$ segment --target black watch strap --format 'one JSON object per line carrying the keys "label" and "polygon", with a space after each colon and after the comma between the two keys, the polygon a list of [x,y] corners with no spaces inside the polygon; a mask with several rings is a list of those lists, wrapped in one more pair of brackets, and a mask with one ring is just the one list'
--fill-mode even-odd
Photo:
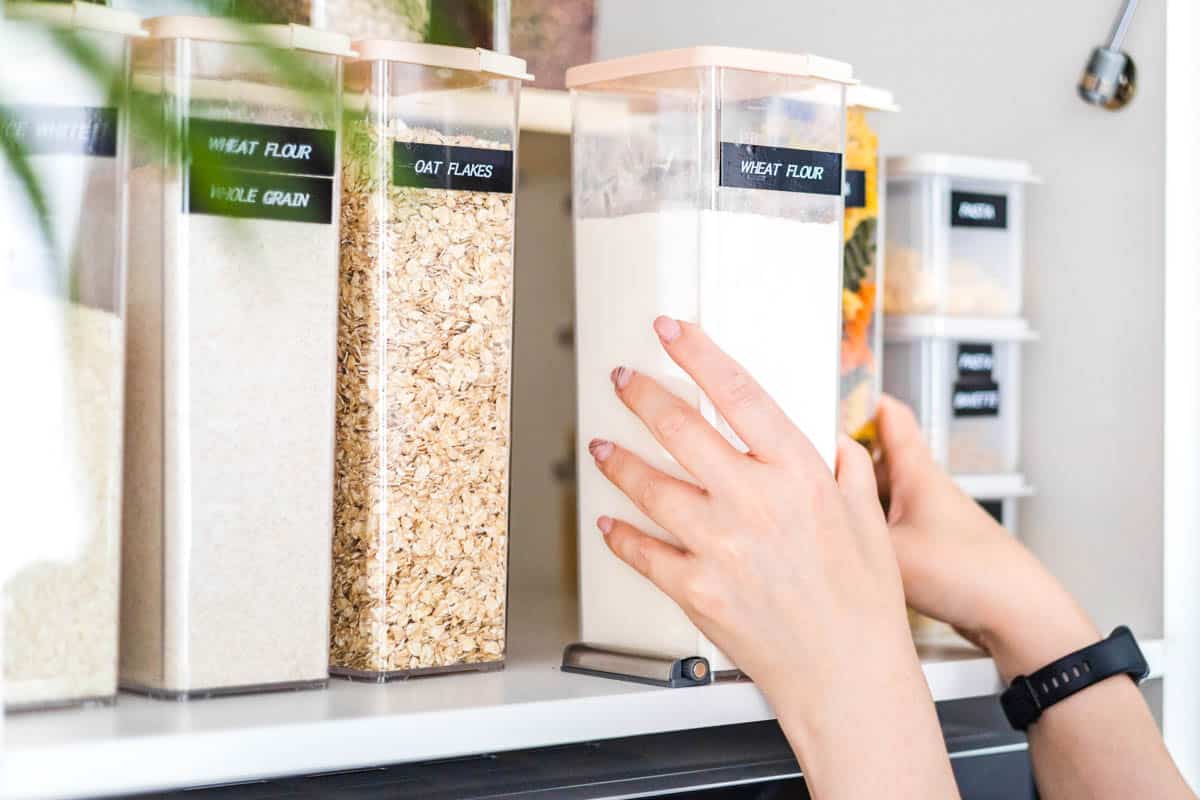
{"label": "black watch strap", "polygon": [[1149,673],[1149,667],[1131,631],[1124,625],[1115,629],[1109,637],[1064,657],[1027,676],[1019,674],[1001,696],[1002,707],[1011,725],[1018,730],[1025,730],[1038,719],[1045,709],[1085,688],[1115,675],[1126,674],[1136,681],[1144,680]]}

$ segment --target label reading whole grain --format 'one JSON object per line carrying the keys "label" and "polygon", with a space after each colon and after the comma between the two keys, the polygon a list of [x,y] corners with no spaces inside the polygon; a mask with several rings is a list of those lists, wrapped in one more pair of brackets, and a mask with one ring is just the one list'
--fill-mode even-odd
{"label": "label reading whole grain", "polygon": [[846,208],[866,208],[866,170],[846,170],[845,204]]}
{"label": "label reading whole grain", "polygon": [[332,223],[333,195],[333,178],[198,167],[194,164],[189,172],[187,199],[189,213],[245,218],[328,224]]}
{"label": "label reading whole grain", "polygon": [[216,168],[252,170],[285,173],[299,175],[334,176],[336,136],[333,130],[315,129],[213,120],[193,117],[188,120],[189,155],[193,164],[210,164]]}
{"label": "label reading whole grain", "polygon": [[14,105],[0,107],[0,138],[21,147],[27,155],[80,155],[100,157],[114,157],[116,153],[118,120],[117,109],[109,107],[86,107],[39,105]]}
{"label": "label reading whole grain", "polygon": [[393,144],[393,183],[398,186],[421,188],[502,193],[513,193],[513,154],[512,150],[398,141]]}
{"label": "label reading whole grain", "polygon": [[1007,228],[1007,196],[1001,195],[957,191],[951,191],[951,213],[950,226],[955,227],[967,227],[1003,229]]}
{"label": "label reading whole grain", "polygon": [[842,153],[828,152],[726,142],[721,142],[720,185],[724,187],[758,189],[838,196],[843,195]]}
{"label": "label reading whole grain", "polygon": [[957,379],[954,383],[951,406],[954,417],[965,417],[998,416],[1000,408],[999,387],[992,376],[995,368],[994,346],[990,344],[964,342],[959,344],[956,359]]}

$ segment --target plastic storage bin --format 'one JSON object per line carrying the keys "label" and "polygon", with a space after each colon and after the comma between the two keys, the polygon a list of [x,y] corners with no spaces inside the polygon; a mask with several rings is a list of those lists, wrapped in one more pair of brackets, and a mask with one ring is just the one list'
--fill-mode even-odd
{"label": "plastic storage bin", "polygon": [[339,129],[342,59],[350,50],[347,38],[292,26],[243,27],[213,18],[165,17],[146,22],[151,37],[135,46],[134,81],[140,103],[166,123],[159,136],[135,141],[130,179],[131,214],[126,475],[120,674],[122,686],[159,695],[182,697],[258,689],[318,686],[327,680],[338,279]]}
{"label": "plastic storage bin", "polygon": [[699,48],[663,52],[576,67],[567,72],[567,83],[573,92],[573,155],[579,420],[580,588],[582,637],[589,643],[683,657],[706,656],[716,672],[734,668],[699,633],[675,604],[613,556],[592,528],[601,513],[626,519],[661,537],[669,538],[599,473],[588,454],[587,442],[601,436],[635,450],[657,467],[682,477],[684,473],[613,393],[608,372],[622,364],[652,376],[702,412],[733,443],[738,440],[698,388],[664,353],[650,325],[659,313],[698,323],[762,383],[832,465],[837,434],[843,192],[844,94],[852,72],[848,65],[815,57],[722,48]]}
{"label": "plastic storage bin", "polygon": [[984,317],[1018,316],[1021,311],[1024,220],[1024,193],[1026,184],[1036,181],[1028,163],[946,155],[922,155],[887,159],[887,218],[885,309],[890,314],[942,314]]}
{"label": "plastic storage bin", "polygon": [[331,671],[338,675],[378,680],[423,673],[499,667],[504,661],[508,538],[513,301],[514,186],[519,89],[526,76],[524,60],[488,51],[386,41],[355,42],[360,59],[346,65],[346,120],[342,225]]}
{"label": "plastic storage bin", "polygon": [[948,471],[956,475],[1010,473],[1017,471],[1019,459],[1020,379],[1021,341],[1032,337],[1022,323],[994,327],[992,337],[968,336],[946,331],[904,329],[903,320],[887,320],[884,351],[884,391],[911,405],[926,435],[935,457]]}
{"label": "plastic storage bin", "polygon": [[[22,150],[47,203],[48,241],[25,188],[3,158],[0,164],[0,329],[14,346],[6,350],[11,418],[4,449],[14,463],[10,481],[5,558],[0,573],[3,584],[3,697],[8,710],[50,707],[111,698],[116,693],[117,625],[120,530],[122,396],[124,385],[124,237],[126,202],[124,176],[128,145],[125,105],[129,38],[141,33],[137,17],[84,3],[7,3],[0,27],[0,97],[7,120],[0,134]],[[119,88],[111,97],[105,83],[83,69],[53,41],[54,34],[75,37],[91,50]]]}
{"label": "plastic storage bin", "polygon": [[899,111],[889,91],[854,84],[847,89],[846,172],[842,306],[841,387],[840,413],[842,431],[870,447],[876,440],[875,417],[881,385],[882,303],[879,293],[884,281],[882,250],[878,246],[884,210],[880,188],[879,149],[878,136],[867,116],[873,112]]}

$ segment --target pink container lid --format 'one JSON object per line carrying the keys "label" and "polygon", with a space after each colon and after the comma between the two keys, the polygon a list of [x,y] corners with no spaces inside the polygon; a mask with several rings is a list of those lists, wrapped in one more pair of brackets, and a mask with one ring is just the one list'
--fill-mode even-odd
{"label": "pink container lid", "polygon": [[484,73],[521,80],[532,80],[534,76],[526,72],[526,63],[524,59],[480,48],[468,48],[390,40],[368,39],[354,42],[353,47],[358,60],[367,61],[381,60]]}
{"label": "pink container lid", "polygon": [[152,17],[144,22],[145,29],[152,39],[190,39],[238,44],[254,44],[350,57],[354,55],[350,48],[350,38],[342,34],[294,24],[243,24],[226,18],[180,15]]}
{"label": "pink container lid", "polygon": [[819,79],[846,84],[855,84],[851,64],[809,54],[791,53],[716,46],[695,47],[662,51],[580,65],[566,71],[566,86],[570,88],[689,68],[716,67]]}

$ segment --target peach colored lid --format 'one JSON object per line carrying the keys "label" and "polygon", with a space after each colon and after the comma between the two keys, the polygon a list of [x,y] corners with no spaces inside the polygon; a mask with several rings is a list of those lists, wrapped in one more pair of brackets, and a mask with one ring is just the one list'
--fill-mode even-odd
{"label": "peach colored lid", "polygon": [[534,76],[526,72],[526,60],[480,48],[468,48],[390,40],[368,39],[355,41],[353,45],[358,60],[371,61],[382,60],[485,73],[522,80],[532,80]]}
{"label": "peach colored lid", "polygon": [[93,3],[76,1],[69,3],[41,2],[11,2],[4,5],[3,16],[13,20],[39,22],[61,27],[108,32],[140,37],[146,35],[141,26],[141,18],[134,13],[110,8]]}
{"label": "peach colored lid", "polygon": [[146,20],[144,26],[150,37],[160,39],[191,39],[242,44],[258,44],[287,49],[299,50],[350,57],[354,55],[350,45],[350,36],[294,24],[261,24],[249,25],[218,17],[186,16],[161,16]]}
{"label": "peach colored lid", "polygon": [[869,111],[899,112],[900,108],[895,102],[892,92],[876,87],[859,84],[847,88],[846,95],[846,104],[848,108],[859,108]]}
{"label": "peach colored lid", "polygon": [[714,67],[815,78],[847,84],[855,84],[852,68],[849,64],[813,55],[715,46],[702,46],[656,52],[575,66],[566,71],[566,86],[571,88],[643,75],[689,68]]}

